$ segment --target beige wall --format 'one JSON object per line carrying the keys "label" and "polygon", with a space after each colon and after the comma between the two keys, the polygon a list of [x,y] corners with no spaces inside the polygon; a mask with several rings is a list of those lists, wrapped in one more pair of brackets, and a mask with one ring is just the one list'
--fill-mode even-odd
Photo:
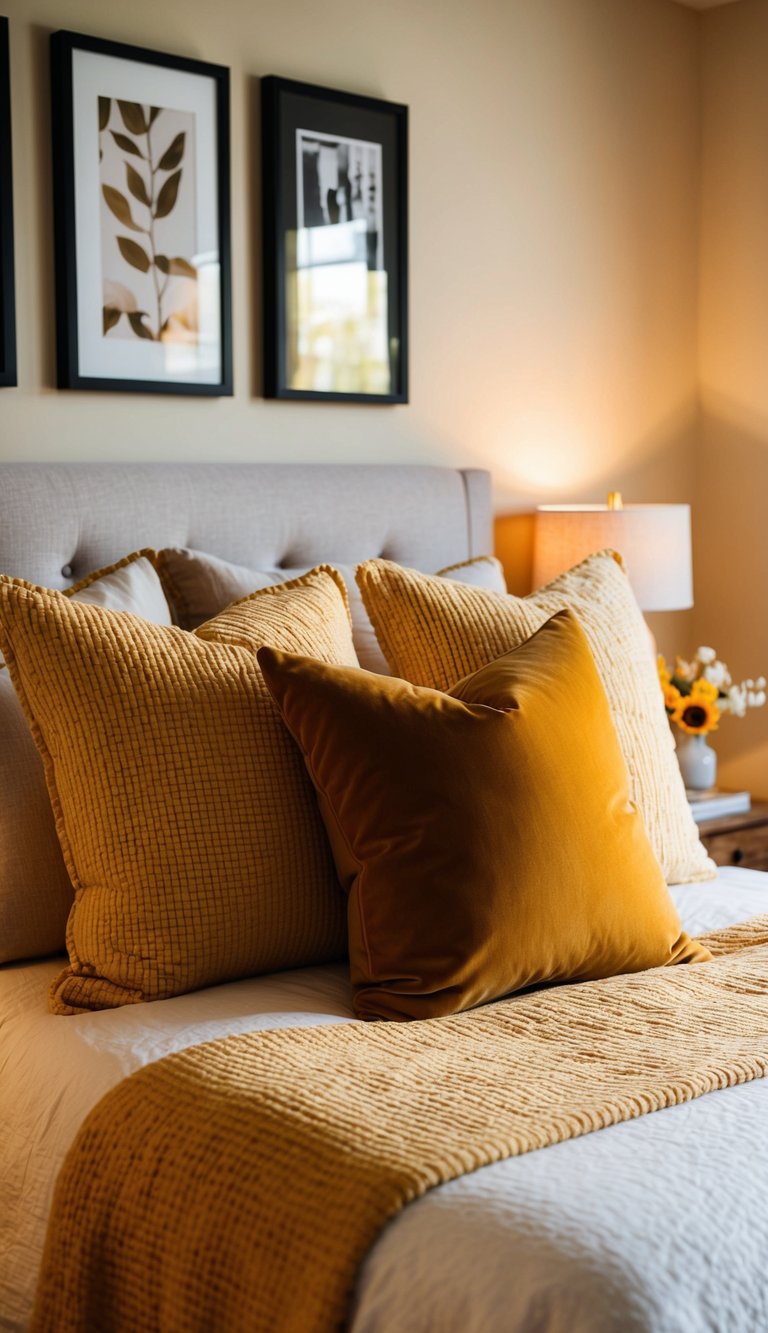
{"label": "beige wall", "polygon": [[[421,461],[480,464],[492,468],[499,511],[529,510],[543,499],[598,499],[617,486],[634,500],[688,500],[691,492],[696,422],[696,248],[698,193],[698,36],[701,16],[665,0],[388,0],[326,0],[321,7],[303,0],[136,0],[126,6],[94,0],[4,0],[11,27],[20,388],[0,392],[0,458],[136,458]],[[232,118],[235,398],[220,401],[56,391],[53,387],[53,296],[47,34],[60,26],[223,63],[232,70]],[[272,72],[409,103],[411,111],[411,404],[392,408],[271,403],[259,398],[259,215],[256,78]],[[513,587],[527,591],[530,526],[507,522],[500,536]],[[661,644],[673,651],[689,636],[686,616],[653,618]]]}
{"label": "beige wall", "polygon": [[[708,14],[702,29],[702,128],[703,132],[700,367],[701,379],[701,439],[696,459],[695,534],[697,584],[695,625],[698,637],[718,648],[738,676],[768,674],[768,239],[768,7],[763,0],[744,0],[740,3]],[[740,721],[724,720],[716,737],[723,786],[745,785],[768,798],[768,712],[767,708]]]}
{"label": "beige wall", "polygon": [[[663,0],[382,0],[328,0],[320,7],[308,0],[133,0],[129,6],[94,0],[5,0],[11,24],[20,387],[0,394],[0,456],[7,458],[191,458],[445,461],[489,465],[495,474],[500,509],[554,496],[594,498],[618,483],[636,499],[688,498],[695,403],[695,184],[697,168],[697,15]],[[232,69],[235,398],[217,401],[54,391],[47,33],[60,26],[223,63]],[[404,101],[411,107],[411,405],[393,408],[269,403],[259,397],[257,76],[270,72]]]}

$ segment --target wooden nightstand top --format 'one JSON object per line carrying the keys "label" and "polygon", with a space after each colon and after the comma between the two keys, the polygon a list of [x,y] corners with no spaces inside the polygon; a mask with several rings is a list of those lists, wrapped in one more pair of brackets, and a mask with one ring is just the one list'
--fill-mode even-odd
{"label": "wooden nightstand top", "polygon": [[698,826],[702,835],[708,836],[761,826],[768,824],[768,801],[753,800],[749,811],[718,817],[708,820],[701,821]]}
{"label": "wooden nightstand top", "polygon": [[737,865],[764,871],[768,870],[768,802],[755,800],[749,811],[704,821],[698,825],[701,839],[710,855],[719,866]]}

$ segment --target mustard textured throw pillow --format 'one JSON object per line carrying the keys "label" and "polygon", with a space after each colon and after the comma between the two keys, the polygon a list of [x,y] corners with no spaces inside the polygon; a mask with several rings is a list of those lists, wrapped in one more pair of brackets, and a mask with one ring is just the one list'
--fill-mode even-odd
{"label": "mustard textured throw pillow", "polygon": [[[8,672],[0,666],[0,963],[54,953],[64,949],[66,924],[73,901],[73,889],[59,845],[42,763]],[[156,623],[171,625],[171,616],[155,566],[153,551],[141,550],[91,574],[66,590],[63,595],[118,611],[130,611]]]}
{"label": "mustard textured throw pillow", "polygon": [[446,690],[462,677],[525,641],[553,614],[564,608],[575,612],[589,643],[605,690],[630,780],[630,793],[644,819],[648,837],[668,883],[715,878],[716,869],[702,846],[688,804],[649,646],[646,626],[619,558],[613,551],[595,554],[529,597],[497,596],[444,579],[436,579],[380,559],[359,566],[356,577],[367,609],[392,672],[416,684]]}
{"label": "mustard textured throw pillow", "polygon": [[627,775],[605,695],[584,635],[570,612],[560,612],[524,644],[457,684],[449,695],[361,671],[349,671],[265,647],[258,653],[265,680],[303,753],[318,794],[341,882],[349,894],[349,948],[356,1012],[363,1018],[414,1019],[450,1014],[536,984],[601,977],[673,963],[705,960],[710,954],[681,931],[680,922],[637,811],[629,799]]}
{"label": "mustard textured throw pillow", "polygon": [[255,653],[266,642],[341,664],[356,665],[345,593],[334,571],[320,569],[288,584],[258,592],[191,634],[89,605],[17,581],[0,583],[0,645],[43,757],[58,833],[76,896],[66,929],[70,963],[52,986],[51,1008],[65,1014],[163,998],[236,977],[340,957],[345,949],[344,907],[310,781],[265,687]]}

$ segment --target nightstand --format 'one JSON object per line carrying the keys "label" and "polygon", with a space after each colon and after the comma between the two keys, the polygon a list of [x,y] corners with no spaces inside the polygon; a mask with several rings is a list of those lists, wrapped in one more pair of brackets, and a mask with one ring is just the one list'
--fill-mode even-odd
{"label": "nightstand", "polygon": [[768,802],[753,801],[751,810],[747,812],[704,821],[699,824],[700,836],[710,856],[720,866],[736,865],[761,870],[768,870]]}

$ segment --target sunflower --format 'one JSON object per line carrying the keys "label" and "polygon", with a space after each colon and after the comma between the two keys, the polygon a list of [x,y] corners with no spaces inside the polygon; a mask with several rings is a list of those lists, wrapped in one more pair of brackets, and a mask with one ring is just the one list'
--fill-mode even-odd
{"label": "sunflower", "polygon": [[683,697],[678,688],[669,681],[662,682],[662,686],[664,697],[664,702],[665,708],[669,714],[674,714]]}
{"label": "sunflower", "polygon": [[690,735],[705,735],[717,729],[720,716],[720,712],[715,703],[706,693],[699,692],[694,695],[693,691],[689,696],[681,697],[671,719],[686,733]]}
{"label": "sunflower", "polygon": [[689,697],[693,700],[694,698],[698,699],[705,698],[713,702],[717,702],[720,692],[717,686],[708,680],[702,677],[693,682]]}

